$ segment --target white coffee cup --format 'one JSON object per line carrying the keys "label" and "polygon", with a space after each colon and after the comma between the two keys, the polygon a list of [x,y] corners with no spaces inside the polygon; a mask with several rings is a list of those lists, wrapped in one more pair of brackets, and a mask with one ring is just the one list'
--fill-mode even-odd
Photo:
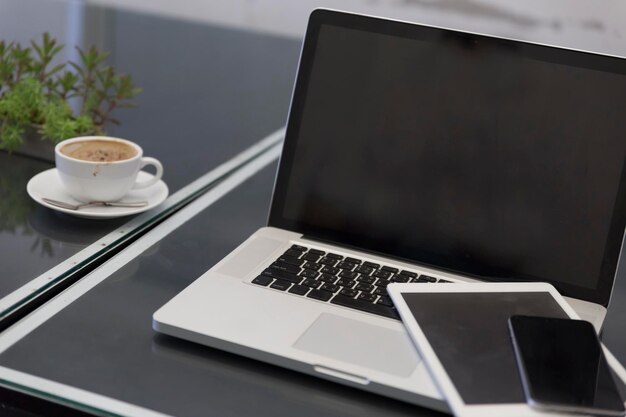
{"label": "white coffee cup", "polygon": [[[143,151],[141,147],[133,142],[124,139],[102,136],[87,136],[64,140],[55,146],[55,157],[56,167],[62,183],[70,195],[81,202],[100,201],[118,201],[132,189],[137,189],[149,187],[159,181],[163,174],[163,166],[157,159],[149,157],[143,157]],[[134,150],[133,155],[127,159],[108,161],[97,161],[75,158],[60,151],[68,145],[88,141],[96,141],[115,142],[127,145]],[[157,173],[150,179],[140,182],[136,181],[138,173],[146,165],[154,165]]]}

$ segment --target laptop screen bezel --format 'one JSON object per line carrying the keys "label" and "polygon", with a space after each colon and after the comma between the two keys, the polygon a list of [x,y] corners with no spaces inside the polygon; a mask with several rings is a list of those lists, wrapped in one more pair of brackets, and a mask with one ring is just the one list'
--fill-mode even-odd
{"label": "laptop screen bezel", "polygon": [[[364,248],[350,241],[349,237],[333,230],[326,230],[306,224],[302,221],[289,219],[283,216],[288,184],[297,144],[303,110],[317,45],[318,35],[323,24],[370,32],[416,39],[440,39],[442,35],[462,37],[465,42],[491,42],[506,47],[514,47],[522,54],[547,61],[618,73],[626,76],[626,59],[610,56],[470,33],[358,15],[322,9],[317,9],[311,14],[304,40],[286,128],[285,138],[274,189],[268,223],[269,226],[301,233],[309,238],[334,244],[346,246],[415,264],[431,267],[487,281],[528,281],[528,278],[507,277],[506,279],[474,275],[452,265],[429,264],[426,260],[405,258],[371,248]],[[616,201],[613,209],[609,232],[605,248],[597,288],[591,288],[571,285],[559,281],[542,278],[541,281],[552,283],[564,295],[608,306],[622,246],[626,224],[626,162],[623,167]]]}

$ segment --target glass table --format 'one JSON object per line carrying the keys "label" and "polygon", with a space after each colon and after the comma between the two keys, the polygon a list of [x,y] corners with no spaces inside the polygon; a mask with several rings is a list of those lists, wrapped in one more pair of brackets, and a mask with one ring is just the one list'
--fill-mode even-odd
{"label": "glass table", "polygon": [[[45,302],[47,290],[59,290],[75,281],[111,256],[115,251],[163,219],[237,167],[241,163],[281,139],[281,127],[285,121],[299,49],[297,40],[175,20],[91,5],[75,1],[3,0],[0,15],[0,39],[25,43],[47,31],[61,40],[85,47],[93,43],[111,54],[108,61],[122,72],[130,73],[143,91],[137,98],[138,109],[119,111],[117,115],[123,124],[109,128],[109,135],[131,139],[140,144],[147,155],[158,158],[165,166],[164,179],[172,195],[164,204],[142,215],[95,222],[57,213],[37,205],[26,194],[26,183],[36,173],[53,167],[53,156],[43,160],[0,151],[0,261],[4,269],[0,283],[0,328],[10,324],[12,314],[28,311],[38,297]],[[72,60],[72,48],[68,46],[64,50]]]}
{"label": "glass table", "polygon": [[[265,225],[285,120],[300,47],[297,33],[281,34],[280,20],[272,30],[259,30],[266,21],[251,19],[255,31],[221,24],[171,19],[76,1],[0,0],[0,26],[0,38],[20,32],[27,39],[46,30],[81,44],[95,43],[112,52],[111,63],[132,75],[144,91],[137,99],[140,108],[119,114],[123,124],[110,130],[110,134],[135,140],[143,146],[147,154],[163,160],[171,196],[159,209],[135,217],[95,222],[57,214],[35,204],[25,193],[25,183],[36,173],[54,165],[50,162],[0,152],[0,254],[3,269],[0,296],[10,308],[23,309],[30,314],[0,333],[0,407],[10,415],[203,416],[294,416],[434,416],[440,413],[155,333],[150,326],[152,313],[237,246],[256,229]],[[554,18],[533,10],[512,12],[502,2],[494,1],[480,5],[431,6],[417,2],[405,2],[388,15],[425,16],[436,24],[512,36],[526,34],[528,39],[625,55],[626,44],[612,22],[595,24],[570,11],[556,10]],[[621,362],[626,362],[626,281],[623,258],[603,333],[604,342]],[[64,283],[73,285],[54,297],[44,290]],[[7,28],[12,20],[23,22],[14,32]],[[32,294],[40,295],[47,304],[32,303]],[[363,2],[365,7],[383,7],[385,3]],[[241,1],[241,7],[256,7]]]}

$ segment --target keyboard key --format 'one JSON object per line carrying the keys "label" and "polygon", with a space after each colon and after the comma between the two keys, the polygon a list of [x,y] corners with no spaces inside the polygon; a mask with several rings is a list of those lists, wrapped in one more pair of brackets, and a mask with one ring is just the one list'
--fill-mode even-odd
{"label": "keyboard key", "polygon": [[440,280],[436,282],[441,283],[453,283],[450,281],[442,279],[438,279]]}
{"label": "keyboard key", "polygon": [[339,268],[327,266],[324,266],[321,270],[322,273],[328,273],[326,274],[336,275],[341,271]]}
{"label": "keyboard key", "polygon": [[346,288],[345,288],[341,290],[340,293],[341,294],[348,297],[353,298],[358,294],[358,291],[354,289]]}
{"label": "keyboard key", "polygon": [[399,271],[398,268],[395,268],[387,266],[384,266],[380,269],[383,271],[385,271],[390,272],[395,274],[396,273]]}
{"label": "keyboard key", "polygon": [[356,264],[350,262],[344,261],[337,263],[337,267],[341,268],[345,270],[349,270],[351,271],[355,268]]}
{"label": "keyboard key", "polygon": [[431,277],[419,276],[420,277],[411,279],[411,282],[414,283],[429,283],[434,282],[437,280]]}
{"label": "keyboard key", "polygon": [[278,261],[269,266],[272,268],[289,272],[294,274],[298,274],[301,270],[301,268],[295,265],[290,264],[280,261]]}
{"label": "keyboard key", "polygon": [[309,248],[306,248],[306,247],[294,244],[294,245],[291,246],[291,249],[294,250],[301,252],[303,252],[307,250]]}
{"label": "keyboard key", "polygon": [[417,273],[404,270],[403,269],[400,273],[401,275],[405,275],[411,278],[413,278],[417,277],[418,274]]}
{"label": "keyboard key", "polygon": [[337,294],[331,301],[331,303],[343,306],[357,309],[363,311],[399,320],[399,316],[394,308],[378,304],[374,304],[366,301],[349,297],[342,294]]}
{"label": "keyboard key", "polygon": [[308,253],[315,254],[320,256],[325,254],[325,252],[320,250],[314,249],[309,249]]}
{"label": "keyboard key", "polygon": [[363,263],[363,267],[364,266],[370,267],[374,269],[377,269],[381,266],[378,264],[367,261]]}
{"label": "keyboard key", "polygon": [[341,286],[344,287],[352,288],[356,283],[356,281],[345,278],[340,278],[336,283],[336,284]]}
{"label": "keyboard key", "polygon": [[306,278],[316,278],[320,273],[316,271],[309,269],[304,269],[300,274],[300,276],[302,276]]}
{"label": "keyboard key", "polygon": [[367,275],[371,274],[374,269],[373,267],[365,266],[366,265],[362,265],[355,269],[355,272],[361,273],[362,274]]}
{"label": "keyboard key", "polygon": [[323,301],[328,301],[333,295],[333,293],[328,291],[323,290],[313,289],[307,295],[307,297]]}
{"label": "keyboard key", "polygon": [[325,284],[320,288],[323,290],[329,291],[334,293],[339,291],[341,287],[337,285],[333,284],[327,284],[329,283]]}
{"label": "keyboard key", "polygon": [[283,291],[287,290],[292,284],[291,282],[283,280],[277,279],[274,283],[270,285],[270,289],[271,288]]}
{"label": "keyboard key", "polygon": [[346,257],[345,260],[345,261],[350,262],[356,264],[361,264],[362,262],[362,260],[355,258],[350,257]]}
{"label": "keyboard key", "polygon": [[252,283],[259,285],[266,286],[270,284],[273,280],[273,278],[263,275],[261,275],[252,280]]}
{"label": "keyboard key", "polygon": [[390,282],[384,279],[378,279],[378,280],[375,285],[381,288],[386,288]]}
{"label": "keyboard key", "polygon": [[306,279],[301,283],[304,285],[311,288],[317,288],[323,283],[314,279]]}
{"label": "keyboard key", "polygon": [[393,282],[401,283],[405,283],[409,281],[411,279],[408,276],[400,274],[397,274],[393,276],[390,281]]}
{"label": "keyboard key", "polygon": [[289,293],[293,293],[299,295],[305,295],[310,289],[309,287],[302,285],[293,285],[288,291]]}
{"label": "keyboard key", "polygon": [[361,291],[369,293],[370,292],[374,289],[374,287],[373,285],[360,283],[354,288]]}
{"label": "keyboard key", "polygon": [[284,256],[288,256],[298,258],[302,255],[302,252],[297,250],[292,249],[288,249],[283,255]]}
{"label": "keyboard key", "polygon": [[326,257],[336,259],[338,260],[343,259],[343,256],[336,254],[332,253],[328,253],[327,255],[326,253]]}
{"label": "keyboard key", "polygon": [[324,265],[331,266],[331,267],[336,265],[338,261],[337,259],[330,258],[328,257],[324,257],[318,261],[319,263]]}
{"label": "keyboard key", "polygon": [[387,296],[387,292],[386,288],[382,287],[378,287],[374,290],[373,294],[383,296]]}
{"label": "keyboard key", "polygon": [[363,275],[358,278],[357,277],[357,281],[362,282],[360,283],[370,284],[374,283],[376,280],[376,278],[369,276],[365,275],[364,277]]}
{"label": "keyboard key", "polygon": [[289,272],[273,268],[269,268],[264,270],[262,274],[269,277],[286,280],[295,283],[300,283],[302,279],[301,277]]}
{"label": "keyboard key", "polygon": [[387,296],[381,296],[379,300],[378,299],[377,304],[381,304],[387,306],[393,306],[393,303],[391,299]]}
{"label": "keyboard key", "polygon": [[369,302],[373,302],[376,300],[377,296],[372,294],[366,293],[361,293],[358,297],[358,299],[363,300]]}
{"label": "keyboard key", "polygon": [[374,277],[387,279],[392,276],[392,272],[380,270],[372,274]]}
{"label": "keyboard key", "polygon": [[337,275],[342,278],[353,279],[357,277],[358,275],[356,272],[347,270],[344,270]]}
{"label": "keyboard key", "polygon": [[309,261],[316,262],[320,259],[320,255],[315,254],[311,253],[308,253],[303,256],[302,255],[302,259]]}
{"label": "keyboard key", "polygon": [[301,266],[305,261],[291,256],[286,255],[282,255],[278,258],[278,262],[279,261],[297,266]]}
{"label": "keyboard key", "polygon": [[332,284],[337,280],[337,277],[334,276],[329,274],[323,274],[317,279],[320,281],[321,281]]}
{"label": "keyboard key", "polygon": [[307,262],[302,265],[302,268],[309,269],[317,271],[323,267],[323,265],[313,262]]}

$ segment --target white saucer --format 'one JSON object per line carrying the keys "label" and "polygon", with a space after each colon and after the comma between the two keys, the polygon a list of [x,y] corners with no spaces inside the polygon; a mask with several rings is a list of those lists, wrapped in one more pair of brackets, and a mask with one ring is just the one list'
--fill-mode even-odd
{"label": "white saucer", "polygon": [[[107,206],[89,207],[78,210],[71,210],[52,205],[42,200],[43,197],[73,204],[80,204],[80,202],[69,195],[63,186],[57,172],[57,168],[52,168],[36,175],[27,183],[27,191],[30,197],[38,203],[53,210],[69,214],[77,217],[106,219],[131,215],[143,212],[151,209],[162,203],[167,197],[169,193],[167,185],[161,180],[149,187],[144,189],[131,190],[121,201],[126,201],[130,202],[139,201],[148,201],[148,205],[141,207],[113,207]],[[140,171],[138,175],[138,181],[144,181],[152,177],[153,175],[144,171]]]}

